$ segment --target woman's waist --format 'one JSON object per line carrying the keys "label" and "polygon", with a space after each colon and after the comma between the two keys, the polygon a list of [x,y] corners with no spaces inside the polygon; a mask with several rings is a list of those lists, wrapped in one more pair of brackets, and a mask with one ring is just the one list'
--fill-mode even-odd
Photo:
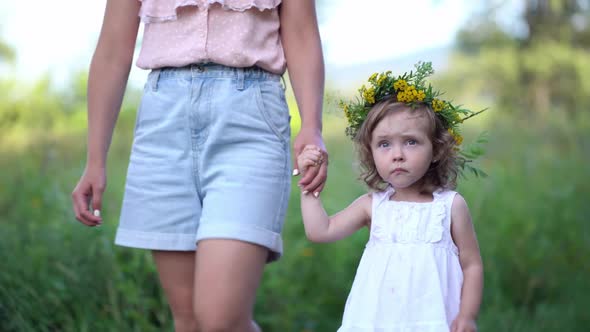
{"label": "woman's waist", "polygon": [[158,72],[158,76],[161,78],[175,77],[182,78],[198,77],[207,78],[239,78],[251,80],[263,80],[280,81],[281,77],[280,75],[267,71],[257,66],[245,67],[233,67],[215,63],[210,62],[206,63],[195,63],[178,67],[165,67],[154,69],[151,72]]}

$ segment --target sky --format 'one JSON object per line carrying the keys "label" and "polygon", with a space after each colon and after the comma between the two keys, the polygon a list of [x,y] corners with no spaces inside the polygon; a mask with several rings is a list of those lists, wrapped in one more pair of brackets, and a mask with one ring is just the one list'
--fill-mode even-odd
{"label": "sky", "polygon": [[458,29],[466,22],[473,10],[468,1],[462,0],[427,0],[397,1],[385,0],[341,1],[335,0],[333,4],[327,9],[334,10],[333,14],[326,15],[326,21],[321,23],[320,30],[325,49],[326,62],[335,65],[345,65],[372,61],[402,56],[418,52],[422,50],[451,44]]}
{"label": "sky", "polygon": [[[461,0],[424,0],[402,1],[380,0],[337,0],[323,1],[320,29],[328,75],[334,68],[405,56],[422,50],[451,44],[457,31],[473,13],[473,1]],[[87,70],[99,33],[106,0],[79,1],[73,0],[54,0],[30,2],[24,1],[0,1],[0,37],[17,50],[16,74],[20,79],[33,80],[48,72],[56,83],[64,82],[74,71]],[[134,67],[130,79],[132,84],[141,84],[148,73]]]}

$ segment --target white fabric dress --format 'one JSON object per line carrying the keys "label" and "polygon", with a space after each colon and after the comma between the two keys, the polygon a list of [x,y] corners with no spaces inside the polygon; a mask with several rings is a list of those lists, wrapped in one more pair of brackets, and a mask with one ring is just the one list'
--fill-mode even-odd
{"label": "white fabric dress", "polygon": [[390,201],[390,198],[394,191],[390,188],[383,192],[374,193],[372,200],[372,218],[370,236],[357,270],[355,279],[346,303],[342,325],[337,332],[449,332],[450,325],[458,313],[463,276],[458,256],[458,250],[451,237],[450,228],[451,207],[456,191],[435,191],[433,202],[423,203]]}

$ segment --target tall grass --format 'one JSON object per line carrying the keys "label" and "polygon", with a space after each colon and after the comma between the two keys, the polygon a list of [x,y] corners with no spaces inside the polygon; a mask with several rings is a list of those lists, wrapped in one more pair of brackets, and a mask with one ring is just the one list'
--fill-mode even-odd
{"label": "tall grass", "polygon": [[[172,331],[172,321],[149,252],[115,247],[112,242],[120,205],[134,115],[130,110],[122,112],[109,159],[109,184],[104,203],[105,225],[100,228],[87,228],[75,222],[70,206],[69,194],[82,171],[84,156],[84,138],[80,130],[43,135],[25,148],[16,149],[4,146],[0,163],[0,331]],[[481,165],[490,177],[461,181],[459,189],[469,204],[478,235],[485,266],[485,294],[479,323],[481,331],[586,331],[590,323],[587,313],[590,271],[590,227],[587,220],[590,215],[589,147],[588,116],[581,116],[577,119],[530,122],[526,125],[498,118],[490,122],[488,152]],[[299,193],[294,180],[284,236],[286,253],[280,262],[268,266],[258,294],[255,317],[265,331],[335,331],[339,325],[343,307],[368,235],[364,230],[347,240],[332,244],[312,244],[305,239],[299,211]],[[346,206],[365,190],[357,179],[351,143],[342,134],[344,126],[342,118],[331,116],[326,119],[326,143],[330,153],[329,180],[322,197],[328,212],[334,212]]]}

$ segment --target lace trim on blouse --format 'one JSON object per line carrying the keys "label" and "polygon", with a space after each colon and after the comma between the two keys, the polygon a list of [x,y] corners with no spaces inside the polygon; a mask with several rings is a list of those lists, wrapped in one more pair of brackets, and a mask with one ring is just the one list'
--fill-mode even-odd
{"label": "lace trim on blouse", "polygon": [[255,8],[261,11],[277,8],[283,0],[176,0],[172,1],[166,0],[140,0],[141,6],[139,15],[143,23],[153,23],[177,20],[178,10],[183,7],[191,6],[195,6],[202,9],[208,9],[211,5],[218,4],[225,10],[243,12],[250,9]]}

